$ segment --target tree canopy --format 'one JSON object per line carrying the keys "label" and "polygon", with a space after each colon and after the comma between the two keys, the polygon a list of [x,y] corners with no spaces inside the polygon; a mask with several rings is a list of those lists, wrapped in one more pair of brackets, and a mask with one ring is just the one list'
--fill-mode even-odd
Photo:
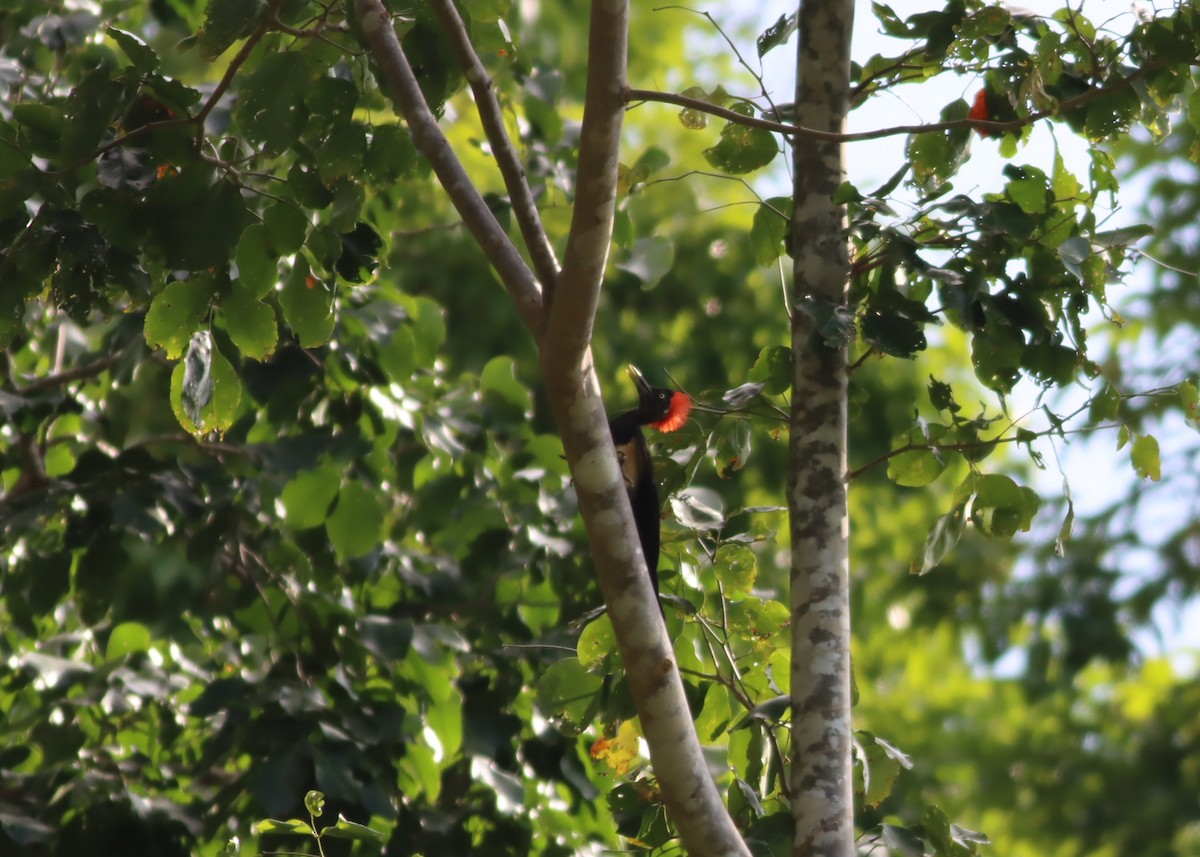
{"label": "tree canopy", "polygon": [[[678,849],[696,835],[646,702],[660,676],[677,673],[702,772],[752,854],[791,854],[807,804],[796,737],[805,712],[789,694],[798,671],[833,675],[794,640],[835,596],[850,599],[834,622],[853,642],[852,733],[824,740],[849,711],[814,726],[831,758],[850,772],[856,847],[909,855],[1016,854],[1200,854],[1194,667],[1150,652],[1145,640],[1197,592],[1196,194],[1200,14],[1187,3],[1100,20],[1085,3],[1037,14],[972,0],[871,10],[891,50],[865,57],[849,43],[849,2],[761,21],[750,37],[716,15],[633,4],[267,0],[9,1],[0,14],[0,853],[45,854],[564,854]],[[593,366],[612,414],[634,401],[623,370],[631,362],[701,405],[681,432],[653,437],[663,504],[664,638],[656,636],[658,610],[630,597],[595,539],[606,524],[583,443],[604,412],[581,410]],[[1108,508],[1076,507],[1069,478],[1046,490],[1063,444],[1089,438],[1100,464],[1128,468],[1130,490]],[[932,78],[959,81],[963,92],[923,123],[844,134],[845,113],[890,97],[916,103]],[[855,141],[879,137],[904,150],[905,167],[877,188],[855,184]],[[804,73],[795,99],[764,84],[761,58],[794,49]],[[1006,165],[982,188],[957,186],[977,147],[997,147]],[[808,551],[808,527],[849,521],[848,557]],[[1027,142],[1043,126],[1088,142],[1080,163]],[[1122,186],[1148,189],[1143,212],[1112,225]],[[845,64],[821,52],[842,33]],[[808,500],[845,517],[797,512]]]}

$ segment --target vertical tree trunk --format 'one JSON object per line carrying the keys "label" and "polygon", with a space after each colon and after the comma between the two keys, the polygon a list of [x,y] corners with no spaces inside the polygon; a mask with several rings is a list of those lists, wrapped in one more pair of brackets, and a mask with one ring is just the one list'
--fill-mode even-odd
{"label": "vertical tree trunk", "polygon": [[[792,804],[794,824],[793,854],[808,857],[848,857],[854,853],[852,766],[850,711],[850,642],[847,483],[847,351],[837,335],[848,297],[849,251],[845,208],[830,199],[845,177],[843,145],[799,138],[794,141],[795,196],[793,234],[795,304],[792,319],[794,370],[788,493],[792,550],[791,599],[793,630],[791,689],[793,720]],[[798,21],[799,38],[796,101],[798,125],[821,130],[843,132],[848,107],[850,55],[854,0],[801,0]]]}

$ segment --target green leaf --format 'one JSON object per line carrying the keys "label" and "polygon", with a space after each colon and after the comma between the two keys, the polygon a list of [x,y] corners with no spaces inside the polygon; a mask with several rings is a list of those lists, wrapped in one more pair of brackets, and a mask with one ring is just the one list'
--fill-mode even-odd
{"label": "green leaf", "polygon": [[1200,419],[1200,391],[1195,383],[1185,381],[1180,383],[1179,388],[1180,403],[1186,419],[1195,429]]}
{"label": "green leaf", "polygon": [[973,525],[985,536],[1001,539],[1010,539],[1017,531],[1029,531],[1033,517],[1041,503],[1040,497],[1031,489],[1017,485],[1010,477],[1000,474],[986,474],[975,479],[970,517]]}
{"label": "green leaf", "polygon": [[497,356],[488,361],[480,375],[479,391],[485,399],[491,397],[504,403],[520,415],[527,413],[532,407],[532,397],[529,389],[516,378],[515,360],[508,356]]}
{"label": "green leaf", "polygon": [[934,408],[940,411],[944,410],[953,413],[958,413],[961,409],[954,398],[951,385],[934,378],[931,374],[928,389],[929,399]]}
{"label": "green leaf", "polygon": [[307,261],[298,257],[279,295],[279,301],[285,320],[303,347],[316,347],[326,342],[333,331],[335,320],[333,312],[333,293],[327,285],[311,275]]}
{"label": "green leaf", "polygon": [[1010,327],[995,325],[998,329],[994,332],[988,331],[977,333],[972,340],[972,361],[978,379],[991,389],[1001,393],[1009,393],[1020,378],[1021,361],[1024,355],[1024,342],[1020,332]]}
{"label": "green leaf", "polygon": [[[701,110],[690,107],[684,107],[679,114],[679,119],[684,128],[691,130],[702,130],[708,126],[709,114]],[[691,86],[684,89],[680,94],[685,97],[708,101],[708,93],[703,87]],[[635,180],[645,180],[640,175]],[[630,185],[635,178],[630,176]]]}
{"label": "green leaf", "polygon": [[868,735],[869,740],[864,742],[866,757],[863,761],[864,769],[864,791],[862,798],[865,805],[872,808],[878,807],[891,793],[902,769],[901,764],[885,747]]}
{"label": "green leaf", "polygon": [[716,448],[714,462],[718,477],[722,479],[728,479],[745,467],[751,452],[751,426],[748,420],[724,420],[718,427],[710,441],[710,448],[714,439]]}
{"label": "green leaf", "polygon": [[907,828],[885,823],[882,827],[882,838],[890,853],[900,854],[904,857],[923,857],[926,852],[925,842],[918,834]]}
{"label": "green leaf", "polygon": [[71,162],[91,156],[118,117],[118,113],[127,103],[133,88],[131,84],[122,79],[112,80],[108,68],[102,66],[90,74],[73,89],[67,103],[67,120],[63,127],[60,155],[64,161]]}
{"label": "green leaf", "polygon": [[56,106],[34,102],[23,102],[12,105],[11,110],[12,119],[19,125],[28,130],[37,132],[45,138],[52,138],[55,146],[66,122],[66,118],[62,110]]}
{"label": "green leaf", "polygon": [[715,574],[725,589],[725,595],[735,598],[747,593],[753,588],[757,578],[756,556],[746,545],[726,544],[719,548],[713,560]]}
{"label": "green leaf", "polygon": [[210,278],[197,277],[187,280],[177,280],[170,283],[152,300],[144,322],[144,335],[149,346],[164,348],[169,359],[178,359],[182,354],[192,335],[206,318],[212,296],[212,284]]}
{"label": "green leaf", "polygon": [[354,559],[367,554],[378,546],[382,538],[385,514],[384,504],[375,492],[359,481],[350,481],[341,488],[336,507],[325,523],[330,541],[340,557],[344,559]]}
{"label": "green leaf", "polygon": [[1104,94],[1088,102],[1086,110],[1086,133],[1091,140],[1098,141],[1111,137],[1128,129],[1136,119],[1141,109],[1141,102],[1133,87],[1115,86],[1104,89]]}
{"label": "green leaf", "polygon": [[151,631],[144,625],[137,622],[124,622],[115,626],[109,636],[105,652],[105,660],[110,661],[120,660],[130,655],[149,650],[152,640]]}
{"label": "green leaf", "polygon": [[160,61],[157,53],[135,34],[109,26],[105,29],[105,33],[116,42],[137,70],[144,73],[154,71],[158,68]]}
{"label": "green leaf", "polygon": [[762,393],[766,395],[780,395],[791,389],[793,378],[793,362],[791,349],[786,346],[767,346],[761,350],[747,377],[750,381],[763,382]]}
{"label": "green leaf", "polygon": [[695,722],[696,729],[701,742],[705,744],[715,743],[720,735],[728,728],[732,717],[732,708],[730,702],[730,695],[725,689],[718,686],[711,686],[705,695],[703,707]]}
{"label": "green leaf", "polygon": [[334,201],[334,193],[324,182],[319,173],[314,169],[308,169],[298,161],[289,169],[287,177],[287,186],[293,197],[299,205],[316,210],[324,209]]}
{"label": "green leaf", "polygon": [[1048,202],[1048,191],[1044,175],[1012,180],[1006,184],[1006,192],[1023,211],[1030,214],[1042,213],[1047,210]]}
{"label": "green leaf", "polygon": [[758,54],[760,58],[773,49],[786,43],[797,28],[797,13],[782,14],[777,21],[765,30],[758,38],[756,42]]}
{"label": "green leaf", "polygon": [[414,626],[410,619],[399,619],[383,616],[361,616],[356,623],[357,631],[364,647],[378,658],[385,661],[400,661],[409,653],[414,635]]}
{"label": "green leaf", "polygon": [[588,624],[581,633],[577,645],[577,656],[581,664],[591,672],[601,674],[619,672],[622,666],[614,631],[609,617],[605,613]]}
{"label": "green leaf", "polygon": [[860,332],[864,342],[882,353],[897,357],[908,358],[928,347],[922,324],[902,315],[891,313],[886,314],[869,310],[863,314],[860,323]]}
{"label": "green leaf", "polygon": [[265,7],[263,0],[208,0],[204,24],[197,36],[196,44],[205,60],[214,60],[236,41],[249,35],[253,30],[261,12]]}
{"label": "green leaf", "polygon": [[[894,455],[888,459],[887,475],[895,484],[907,487],[920,487],[930,484],[939,477],[946,467],[945,458],[931,448],[917,448]],[[939,425],[916,427],[895,439],[892,449],[900,449],[908,446],[925,447],[940,440],[944,432],[944,427]]]}
{"label": "green leaf", "polygon": [[280,202],[269,206],[263,213],[263,226],[269,250],[276,257],[290,255],[302,247],[310,225],[308,218],[303,211],[294,205]]}
{"label": "green leaf", "polygon": [[1083,187],[1074,174],[1067,169],[1061,154],[1056,152],[1051,186],[1055,199],[1059,202],[1075,203],[1081,201],[1083,192]]}
{"label": "green leaf", "polygon": [[313,818],[320,818],[323,814],[325,800],[325,796],[322,792],[315,790],[310,790],[305,794],[304,801],[305,808]]}
{"label": "green leaf", "polygon": [[590,724],[590,713],[603,684],[603,679],[589,672],[576,658],[569,657],[552,664],[542,672],[537,682],[537,702],[543,713],[549,716],[559,718],[577,734]]}
{"label": "green leaf", "polygon": [[367,174],[372,181],[378,184],[389,184],[412,174],[416,167],[419,156],[408,132],[401,125],[391,124],[374,127],[371,132],[371,138],[363,164]]}
{"label": "green leaf", "polygon": [[[957,172],[969,154],[970,133],[964,130],[943,132],[931,132],[916,134],[909,137],[906,150],[908,162],[912,165],[912,181],[924,191],[932,193],[941,190]],[[944,122],[968,118],[971,107],[961,98],[944,107],[939,116]]]}
{"label": "green leaf", "polygon": [[351,123],[337,125],[322,143],[317,152],[317,163],[323,177],[330,179],[345,176],[355,176],[362,170],[368,147],[365,125]]}
{"label": "green leaf", "polygon": [[325,522],[331,505],[337,496],[342,477],[340,471],[332,467],[322,467],[301,473],[285,485],[281,494],[285,522],[291,529],[304,530],[319,526]]}
{"label": "green leaf", "polygon": [[140,214],[167,266],[200,272],[227,266],[245,228],[251,221],[240,187],[231,181],[223,180],[211,184],[209,175],[202,170],[193,170],[159,180],[146,193],[145,205]]}
{"label": "green leaf", "polygon": [[382,833],[362,824],[349,821],[339,814],[339,820],[335,825],[324,828],[322,832],[323,837],[339,839],[345,839],[376,844],[383,842],[387,837]]}
{"label": "green leaf", "polygon": [[[755,128],[729,121],[722,130],[718,144],[703,151],[705,158],[712,167],[732,175],[743,175],[768,165],[780,151],[772,132],[759,128]],[[733,108],[750,116],[752,108],[747,105],[738,105]]]}
{"label": "green leaf", "polygon": [[249,294],[257,300],[261,300],[274,289],[278,278],[278,264],[276,258],[268,249],[265,228],[260,224],[252,224],[243,232],[235,253],[238,279]]}
{"label": "green leaf", "polygon": [[1092,240],[1097,246],[1110,250],[1116,249],[1123,250],[1143,238],[1151,236],[1155,233],[1154,227],[1144,224],[1133,225],[1112,230],[1097,232],[1092,235]]}
{"label": "green leaf", "polygon": [[294,834],[311,836],[315,835],[313,829],[307,823],[297,819],[285,820],[265,819],[259,821],[252,825],[251,830],[255,835],[268,834]]}
{"label": "green leaf", "polygon": [[261,361],[267,359],[274,351],[279,338],[274,309],[258,301],[251,292],[238,281],[234,283],[230,291],[220,302],[221,318],[233,344],[247,357]]}
{"label": "green leaf", "polygon": [[922,575],[934,569],[957,544],[965,528],[965,504],[955,504],[945,515],[940,517],[926,538],[921,556],[912,562],[909,572]]}
{"label": "green leaf", "polygon": [[443,308],[429,297],[406,297],[403,302],[408,309],[414,345],[414,356],[419,367],[426,368],[432,367],[436,359],[438,352],[446,338],[446,325]]}
{"label": "green leaf", "polygon": [[749,237],[751,248],[756,262],[762,266],[770,266],[783,254],[787,237],[790,230],[790,214],[792,207],[791,197],[773,197],[756,208]]}
{"label": "green leaf", "polygon": [[268,155],[279,155],[298,140],[307,120],[307,111],[303,99],[316,79],[315,71],[302,53],[293,51],[268,54],[257,68],[242,80],[237,101],[233,111],[234,118],[249,138],[262,143]]}
{"label": "green leaf", "polygon": [[1134,438],[1131,448],[1131,459],[1135,472],[1142,478],[1157,482],[1161,477],[1161,465],[1159,444],[1155,436],[1148,435],[1139,435]]}

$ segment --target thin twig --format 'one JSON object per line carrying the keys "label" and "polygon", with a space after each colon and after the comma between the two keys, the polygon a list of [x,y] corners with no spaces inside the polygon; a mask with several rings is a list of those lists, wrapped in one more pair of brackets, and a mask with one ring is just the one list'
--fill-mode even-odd
{"label": "thin twig", "polygon": [[1146,65],[1104,87],[1094,87],[1072,98],[1061,101],[1052,109],[1036,111],[1023,118],[1007,121],[964,119],[925,124],[905,125],[859,132],[842,133],[818,130],[747,115],[695,98],[660,91],[626,88],[624,94],[626,103],[644,101],[668,103],[717,116],[738,124],[764,129],[788,135],[835,143],[859,142],[895,136],[971,129],[997,135],[1022,129],[1043,119],[1063,114],[1082,106],[1099,97],[1130,86],[1137,80],[1157,70],[1165,63],[1159,62]]}
{"label": "thin twig", "polygon": [[1104,430],[1121,428],[1121,424],[1103,424],[1095,426],[1086,426],[1070,430],[1048,429],[1041,432],[1033,433],[1033,437],[1001,436],[992,439],[952,444],[929,444],[909,443],[880,455],[858,468],[848,471],[845,478],[847,482],[852,481],[871,469],[903,453],[924,451],[935,452],[962,452],[1004,444],[1029,442],[1042,436],[1081,434]]}
{"label": "thin twig", "polygon": [[196,148],[202,145],[204,130],[204,122],[231,84],[236,73],[249,57],[254,48],[272,27],[277,20],[277,14],[283,4],[283,0],[271,0],[262,21],[245,41],[230,63],[224,74],[202,109],[191,119],[197,126]]}
{"label": "thin twig", "polygon": [[543,301],[548,305],[552,302],[554,287],[558,278],[559,266],[554,250],[545,232],[530,188],[526,179],[526,173],[506,129],[494,82],[475,51],[463,21],[452,0],[433,0],[432,4],[450,43],[451,49],[472,90],[482,125],[508,192],[513,212],[543,290]]}
{"label": "thin twig", "polygon": [[370,50],[413,136],[414,143],[429,162],[448,196],[509,292],[525,325],[539,340],[544,323],[543,296],[539,282],[505,232],[470,179],[425,100],[391,23],[391,17],[379,0],[355,0],[356,13]]}
{"label": "thin twig", "polygon": [[90,363],[37,379],[24,386],[16,387],[13,392],[19,396],[29,396],[45,390],[63,386],[74,381],[95,377],[110,368],[117,362],[121,355],[117,354],[102,358]]}

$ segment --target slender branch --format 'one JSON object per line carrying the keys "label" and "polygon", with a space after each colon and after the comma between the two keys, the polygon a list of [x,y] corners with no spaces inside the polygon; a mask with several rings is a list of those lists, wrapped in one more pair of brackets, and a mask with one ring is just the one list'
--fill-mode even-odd
{"label": "slender branch", "polygon": [[545,232],[522,164],[506,130],[494,83],[475,50],[453,0],[433,0],[432,5],[450,42],[451,48],[471,87],[482,125],[508,192],[516,220],[543,290],[543,301],[550,305],[559,272],[559,265],[553,248]]}
{"label": "slender branch", "polygon": [[116,137],[89,154],[48,174],[54,177],[61,177],[96,160],[109,151],[125,145],[149,133],[174,127],[197,126],[196,144],[198,149],[202,144],[205,120],[231,85],[236,74],[248,58],[253,49],[277,21],[276,15],[284,0],[272,0],[264,19],[245,41],[226,69],[213,91],[198,113],[194,115],[151,122]]}
{"label": "slender branch", "polygon": [[523,321],[536,338],[540,339],[544,323],[543,296],[537,280],[471,181],[425,100],[391,23],[391,17],[379,0],[356,0],[355,9],[370,51],[412,134],[415,145],[429,161],[448,196],[509,292]]}
{"label": "slender branch", "polygon": [[848,366],[848,372],[852,373],[856,370],[871,356],[876,353],[874,347],[868,347],[853,363]]}
{"label": "slender branch", "polygon": [[1070,430],[1048,429],[1042,432],[1033,433],[1033,437],[1003,436],[985,440],[948,444],[932,444],[908,443],[880,455],[861,466],[847,472],[846,479],[852,481],[877,466],[899,455],[910,452],[928,451],[933,452],[964,452],[975,449],[980,449],[1002,444],[1030,442],[1037,438],[1057,435],[1062,436],[1121,428],[1121,424],[1104,424],[1093,426],[1086,426]]}
{"label": "slender branch", "polygon": [[1149,63],[1104,87],[1093,87],[1075,97],[1061,101],[1052,109],[1035,111],[1025,117],[1008,121],[997,121],[965,119],[923,124],[893,126],[887,128],[851,133],[824,131],[741,114],[728,108],[718,106],[697,98],[652,90],[625,88],[624,95],[626,103],[638,101],[652,101],[672,104],[723,118],[735,123],[808,139],[834,143],[857,142],[904,135],[972,129],[990,134],[1001,134],[1022,129],[1043,119],[1056,116],[1078,108],[1099,97],[1124,88],[1161,67],[1164,63]]}
{"label": "slender branch", "polygon": [[245,41],[230,63],[221,79],[201,110],[191,119],[197,126],[197,148],[202,144],[205,120],[232,83],[234,76],[250,55],[259,42],[272,28],[284,0],[271,0],[262,21]]}
{"label": "slender branch", "polygon": [[74,381],[95,377],[115,365],[121,355],[117,354],[99,359],[93,362],[38,379],[24,386],[16,387],[13,392],[19,396],[26,396],[65,385]]}

